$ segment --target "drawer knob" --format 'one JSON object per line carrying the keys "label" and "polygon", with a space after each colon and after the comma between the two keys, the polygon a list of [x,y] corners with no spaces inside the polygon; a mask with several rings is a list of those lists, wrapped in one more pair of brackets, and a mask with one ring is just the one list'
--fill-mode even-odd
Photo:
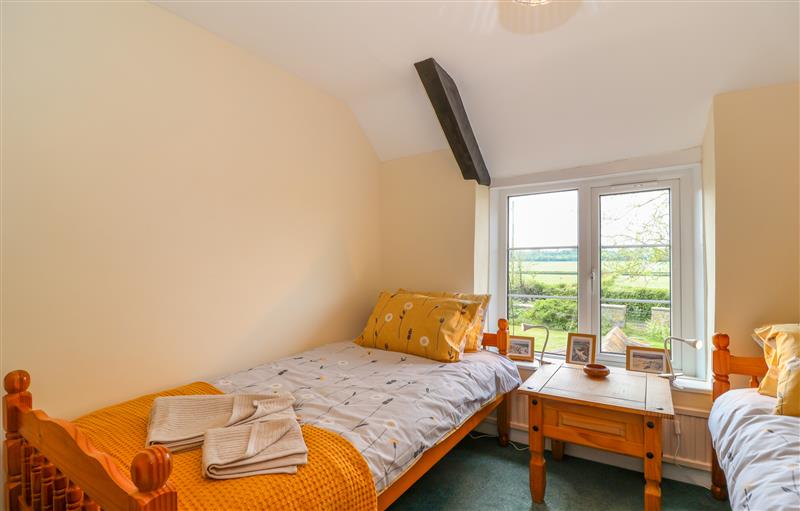
{"label": "drawer knob", "polygon": [[533,398],[532,403],[534,406],[537,405],[538,405],[538,400],[534,399]]}
{"label": "drawer knob", "polygon": [[534,432],[538,432],[539,430],[538,426],[536,425],[534,425],[532,429],[533,429]]}
{"label": "drawer knob", "polygon": [[652,452],[648,452],[647,451],[646,456],[648,459],[653,459],[654,455]]}
{"label": "drawer knob", "polygon": [[648,421],[646,424],[648,428],[652,429],[653,427],[654,429],[654,423],[652,421]]}

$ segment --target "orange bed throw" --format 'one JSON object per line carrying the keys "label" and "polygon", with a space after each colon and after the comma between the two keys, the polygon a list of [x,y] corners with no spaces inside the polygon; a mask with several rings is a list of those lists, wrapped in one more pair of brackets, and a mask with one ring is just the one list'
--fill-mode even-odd
{"label": "orange bed throw", "polygon": [[[316,427],[304,425],[302,430],[308,450],[308,464],[300,467],[295,475],[265,475],[227,480],[211,480],[202,478],[201,459],[202,449],[173,454],[173,470],[170,480],[178,490],[178,507],[182,510],[234,511],[239,510],[377,510],[377,497],[373,480],[365,460],[349,442],[340,436]],[[210,384],[199,382],[159,393],[148,395],[94,412],[78,419],[73,422],[86,432],[96,447],[112,456],[124,473],[128,473],[133,456],[145,446],[148,419],[152,402],[158,396],[217,394],[222,393]]]}

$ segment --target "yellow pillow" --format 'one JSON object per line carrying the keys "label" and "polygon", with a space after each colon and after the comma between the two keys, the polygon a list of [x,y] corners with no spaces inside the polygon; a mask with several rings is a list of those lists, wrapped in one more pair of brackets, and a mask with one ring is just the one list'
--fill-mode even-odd
{"label": "yellow pillow", "polygon": [[772,326],[764,326],[754,330],[754,334],[762,341],[764,358],[768,368],[768,371],[759,384],[759,393],[768,396],[775,397],[777,392],[779,366],[778,353],[775,346],[774,338],[771,338]]}
{"label": "yellow pillow", "polygon": [[776,396],[777,401],[774,413],[779,415],[800,416],[800,329],[796,328],[792,330],[781,330],[777,332],[775,338],[779,361],[779,370]]}
{"label": "yellow pillow", "polygon": [[401,293],[409,293],[428,296],[452,298],[474,302],[479,302],[481,305],[477,320],[471,329],[468,330],[466,344],[463,351],[468,352],[474,352],[480,349],[483,334],[485,317],[491,296],[487,294],[473,294],[459,293],[437,292],[419,292],[406,290],[401,288],[396,292]]}
{"label": "yellow pillow", "polygon": [[411,354],[445,362],[455,362],[461,359],[467,331],[474,326],[481,304],[477,302],[404,293],[394,293],[382,292],[362,334],[355,342],[361,346]]}

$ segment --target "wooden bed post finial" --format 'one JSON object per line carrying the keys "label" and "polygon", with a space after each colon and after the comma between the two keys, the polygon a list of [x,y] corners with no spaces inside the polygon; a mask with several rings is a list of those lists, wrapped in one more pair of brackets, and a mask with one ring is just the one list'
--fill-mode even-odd
{"label": "wooden bed post finial", "polygon": [[139,452],[134,458],[131,465],[131,477],[139,492],[146,493],[154,491],[160,488],[167,482],[172,470],[172,457],[168,450],[163,446],[157,445],[145,449]]}
{"label": "wooden bed post finial", "polygon": [[507,354],[508,344],[508,322],[505,318],[498,319],[497,346],[500,354],[504,356]]}
{"label": "wooden bed post finial", "polygon": [[713,336],[713,344],[717,350],[722,350],[727,351],[730,343],[730,339],[727,334],[719,333],[715,333]]}
{"label": "wooden bed post finial", "polygon": [[27,391],[30,385],[30,374],[23,370],[15,370],[5,375],[4,380],[4,387],[6,394],[3,398],[4,421],[3,425],[7,439],[12,434],[16,435],[19,425],[19,409],[30,409],[32,406],[32,395]]}
{"label": "wooden bed post finial", "polygon": [[167,448],[157,445],[142,450],[135,456],[131,464],[131,478],[138,491],[133,497],[142,505],[142,509],[177,510],[177,492],[168,482],[173,466],[172,456]]}
{"label": "wooden bed post finial", "polygon": [[30,376],[28,372],[23,370],[14,370],[5,375],[4,382],[4,388],[7,393],[12,394],[17,394],[28,390],[30,383]]}

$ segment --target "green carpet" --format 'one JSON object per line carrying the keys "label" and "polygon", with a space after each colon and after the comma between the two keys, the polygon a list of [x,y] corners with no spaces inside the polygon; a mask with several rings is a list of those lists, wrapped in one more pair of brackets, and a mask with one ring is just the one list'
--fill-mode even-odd
{"label": "green carpet", "polygon": [[[561,510],[578,511],[598,509],[602,511],[643,509],[644,478],[641,473],[567,456],[561,462],[553,461],[547,452],[547,484],[544,504],[533,506],[529,492],[528,451],[518,451],[510,447],[500,448],[495,438],[474,439],[467,437],[461,442],[411,488],[391,507],[390,511],[471,510]],[[714,500],[706,488],[670,480],[662,480],[663,510],[730,510],[729,504]]]}

